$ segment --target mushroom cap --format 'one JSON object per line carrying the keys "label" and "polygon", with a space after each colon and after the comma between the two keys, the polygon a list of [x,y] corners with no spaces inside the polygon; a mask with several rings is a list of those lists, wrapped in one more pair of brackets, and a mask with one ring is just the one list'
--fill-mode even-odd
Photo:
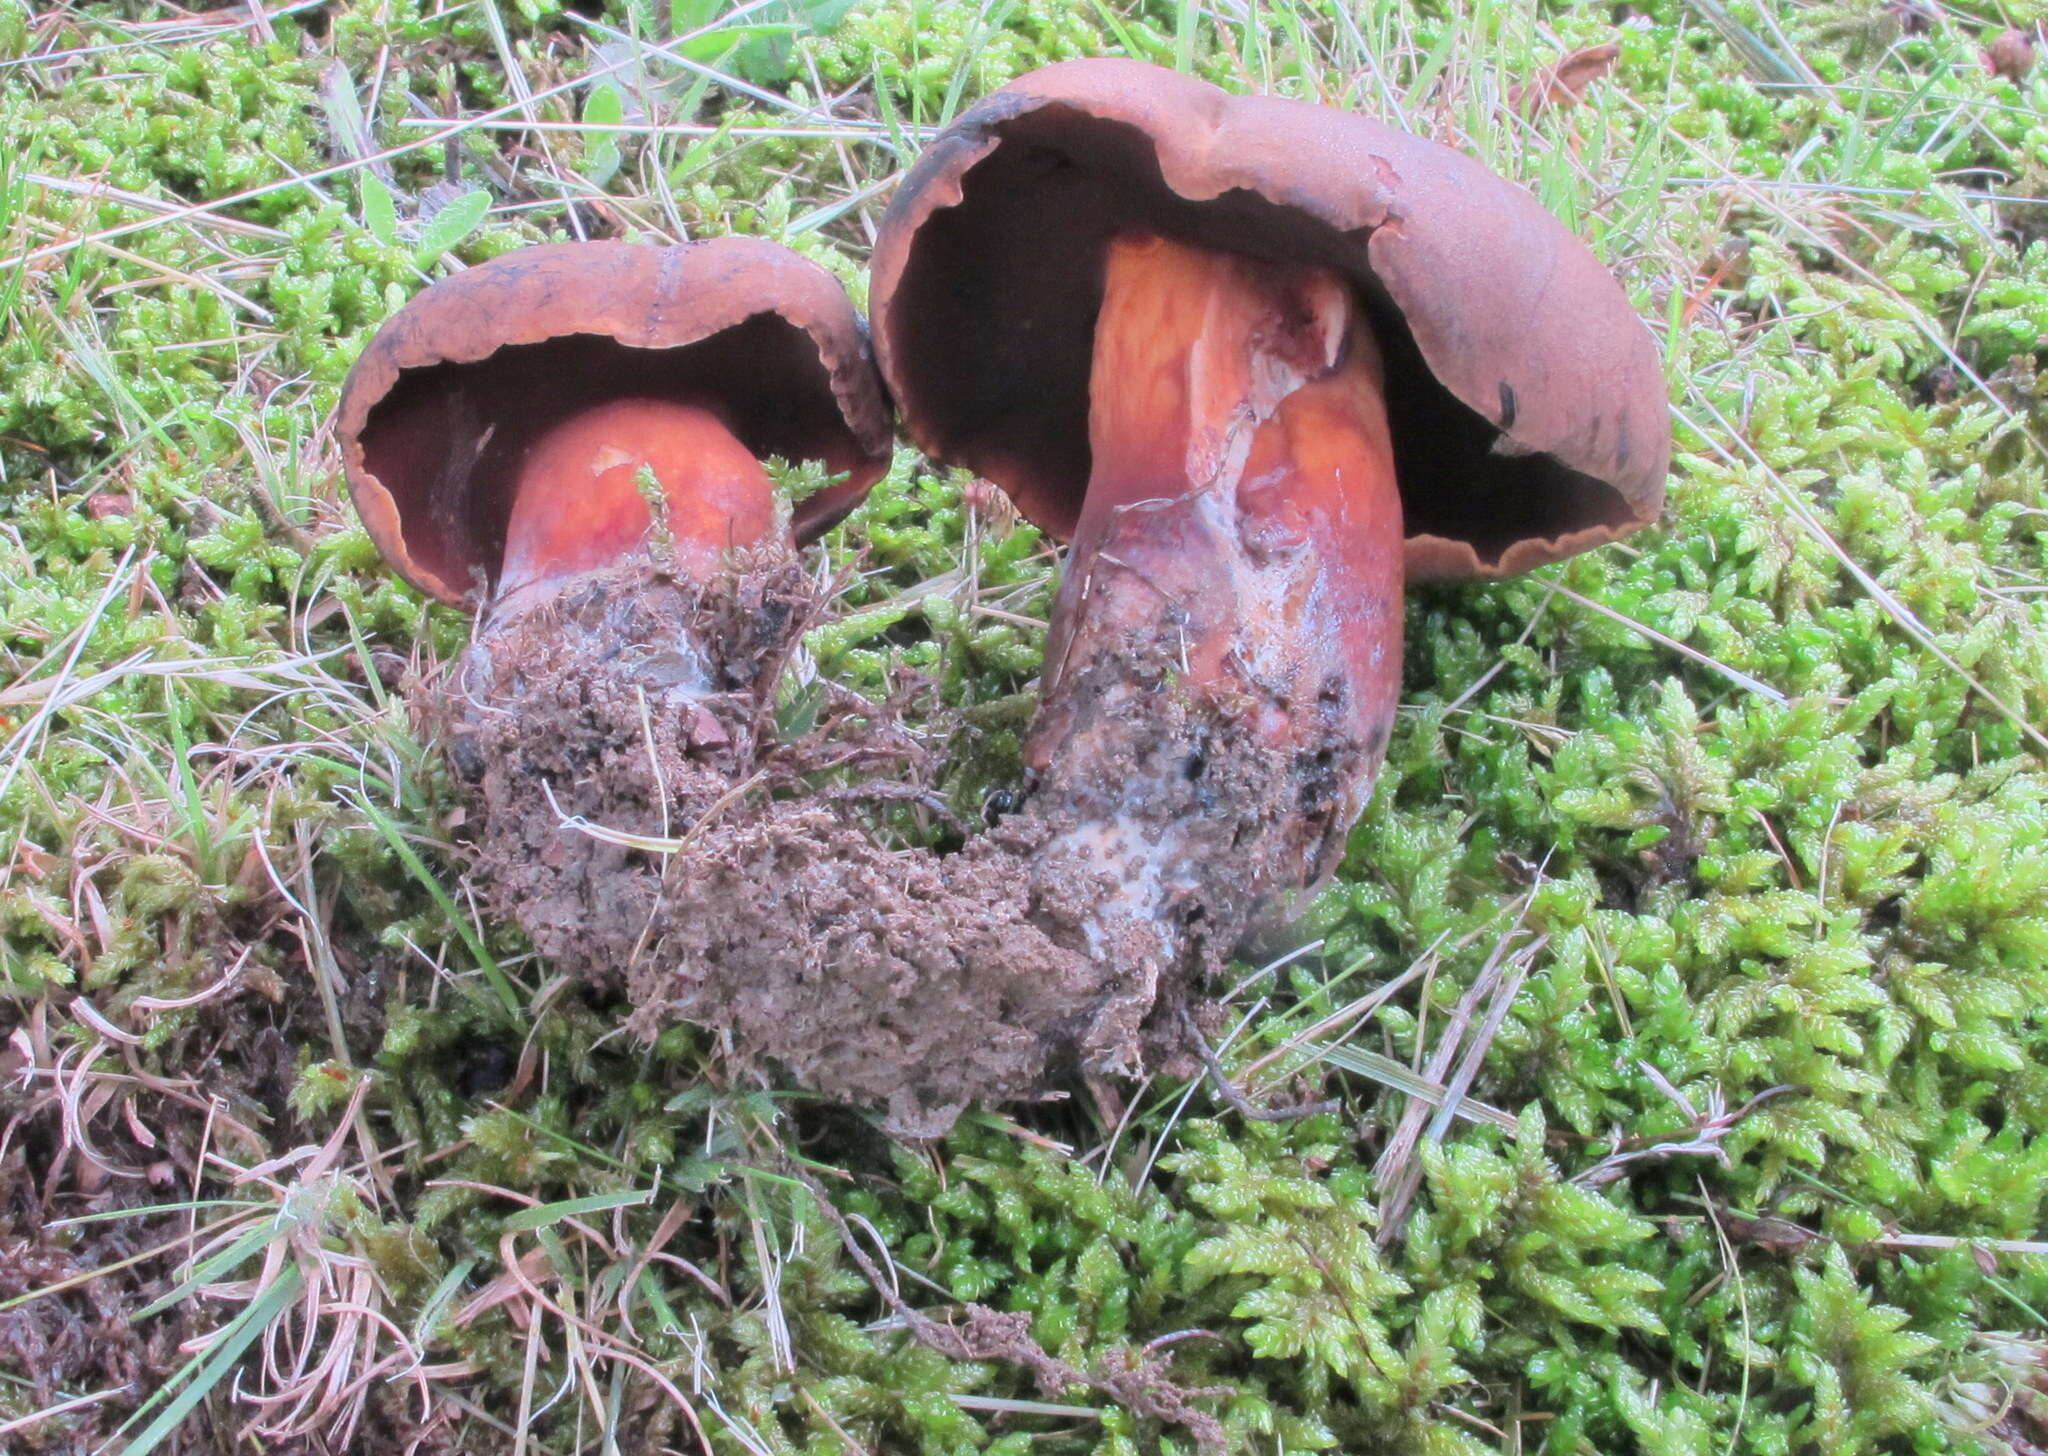
{"label": "mushroom cap", "polygon": [[1527,569],[1620,537],[1657,518],[1670,456],[1670,416],[1658,349],[1616,280],[1586,246],[1523,190],[1456,152],[1360,116],[1300,101],[1242,95],[1142,62],[1104,59],[1063,62],[1019,78],[967,112],[930,144],[899,188],[876,243],[871,298],[877,356],[912,439],[930,456],[970,467],[1006,489],[1026,515],[1060,537],[1071,533],[1090,472],[1088,409],[1093,324],[1101,304],[1104,247],[1114,235],[1141,229],[1225,252],[1332,268],[1352,280],[1381,343],[1412,578],[1498,576]]}
{"label": "mushroom cap", "polygon": [[441,281],[415,297],[383,326],[358,358],[343,388],[336,422],[350,494],[373,540],[402,577],[445,603],[464,605],[498,575],[511,503],[507,488],[528,445],[569,415],[616,398],[668,398],[714,408],[755,456],[818,461],[850,478],[801,502],[793,523],[800,540],[821,533],[853,507],[889,466],[892,419],[872,363],[865,326],[839,282],[823,269],[763,239],[727,237],[673,246],[600,241],[523,248]]}

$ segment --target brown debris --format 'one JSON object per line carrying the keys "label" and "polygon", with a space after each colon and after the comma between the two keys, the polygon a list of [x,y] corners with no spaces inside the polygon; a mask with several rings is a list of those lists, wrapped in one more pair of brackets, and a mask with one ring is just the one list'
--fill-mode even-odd
{"label": "brown debris", "polygon": [[1524,116],[1533,117],[1553,107],[1569,107],[1582,101],[1593,83],[1611,73],[1618,61],[1621,49],[1618,44],[1609,43],[1579,49],[1539,72],[1530,81],[1511,87],[1508,98],[1511,109]]}
{"label": "brown debris", "polygon": [[[303,1131],[285,1102],[297,1069],[290,1050],[320,1036],[302,1024],[290,1026],[290,1041],[253,1001],[254,969],[234,983],[242,989],[180,1007],[189,1018],[161,1052],[163,1063],[205,1069],[206,1084],[154,1075],[133,1047],[101,1039],[123,1053],[118,1069],[94,1067],[94,1050],[77,1060],[38,1007],[0,1049],[0,1286],[0,1367],[14,1383],[0,1383],[0,1426],[24,1422],[0,1438],[0,1451],[82,1453],[113,1449],[118,1427],[192,1357],[193,1346],[231,1317],[232,1307],[198,1293],[178,1299],[144,1322],[135,1314],[172,1291],[196,1245],[182,1201],[165,1213],[156,1206],[191,1194],[200,1161],[259,1160]],[[208,1438],[226,1425],[217,1407],[191,1412],[158,1449],[172,1453],[217,1449]],[[118,1025],[80,996],[68,1013],[89,1025]],[[287,1002],[293,1012],[317,1014],[317,998],[305,994]],[[316,1443],[274,1447],[281,1453],[327,1450]],[[243,1120],[264,1125],[276,1142],[260,1141]],[[219,1229],[202,1213],[198,1241]]]}
{"label": "brown debris", "polygon": [[1990,75],[2020,84],[2032,70],[2036,57],[2036,44],[2032,31],[2012,27],[2004,31],[1992,40],[1981,56]]}

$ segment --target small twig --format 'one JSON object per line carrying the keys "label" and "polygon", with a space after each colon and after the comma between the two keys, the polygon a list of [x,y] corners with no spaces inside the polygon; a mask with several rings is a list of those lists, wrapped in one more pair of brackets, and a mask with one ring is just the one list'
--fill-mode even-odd
{"label": "small twig", "polygon": [[1256,1058],[1245,1068],[1244,1075],[1248,1081],[1275,1061],[1305,1046],[1316,1038],[1344,1030],[1347,1036],[1349,1026],[1373,1014],[1423,972],[1451,932],[1445,931],[1403,971],[1364,996],[1322,1019]]}
{"label": "small twig", "polygon": [[281,541],[301,556],[311,556],[315,549],[315,543],[311,535],[288,516],[279,502],[274,499],[260,482],[253,481],[248,484],[245,493],[267,534]]}
{"label": "small twig", "polygon": [[1789,700],[1786,694],[1760,680],[1614,609],[1556,583],[1550,583],[1551,589],[1581,607],[1606,617],[1637,632],[1661,646],[1720,674],[1736,685],[1777,705],[1785,705]]}
{"label": "small twig", "polygon": [[1832,1242],[1852,1253],[1894,1254],[1909,1250],[1947,1251],[1965,1247],[1982,1257],[1999,1253],[2016,1257],[2039,1257],[2048,1254],[2048,1241],[1990,1237],[1915,1234],[1892,1231],[1868,1240],[1857,1241],[1834,1239],[1823,1232],[1773,1214],[1750,1216],[1712,1198],[1681,1195],[1684,1202],[1699,1204],[1714,1224],[1725,1229],[1730,1238],[1780,1254],[1796,1253],[1822,1241]]}
{"label": "small twig", "polygon": [[1260,1107],[1253,1103],[1232,1080],[1195,1022],[1191,1013],[1184,1006],[1180,1013],[1186,1037],[1201,1059],[1215,1089],[1231,1107],[1248,1120],[1267,1122],[1295,1121],[1340,1110],[1341,1098],[1279,1107]]}
{"label": "small twig", "polygon": [[[1501,1028],[1536,955],[1549,941],[1548,935],[1539,937],[1515,955],[1509,969],[1497,980],[1483,1018],[1446,1087],[1443,1103],[1431,1114],[1425,1103],[1411,1102],[1409,1110],[1429,1118],[1422,1141],[1439,1142],[1448,1129],[1458,1105],[1470,1089],[1485,1056]],[[1411,1158],[1383,1197],[1381,1241],[1385,1245],[1398,1237],[1424,1173],[1420,1161]]]}
{"label": "small twig", "polygon": [[[1511,946],[1520,934],[1532,900],[1525,892],[1513,925],[1501,936],[1470,987],[1464,993],[1431,1053],[1423,1074],[1429,1081],[1445,1083],[1444,1103],[1435,1108],[1420,1100],[1410,1100],[1373,1171],[1384,1193],[1379,1243],[1390,1244],[1398,1235],[1423,1173],[1415,1154],[1419,1142],[1439,1138],[1452,1110],[1470,1085],[1470,1076],[1457,1088],[1452,1064],[1483,998],[1498,991]],[[1466,1058],[1474,1073],[1492,1038],[1492,1031],[1478,1035]],[[1546,938],[1514,952],[1518,966],[1517,987],[1530,959]],[[1427,1131],[1434,1113],[1437,1119],[1435,1131]],[[1507,1002],[1501,1001],[1498,1008],[1504,1019]]]}
{"label": "small twig", "polygon": [[1622,1177],[1628,1168],[1638,1163],[1663,1162],[1678,1156],[1706,1156],[1727,1167],[1728,1160],[1722,1142],[1729,1133],[1763,1105],[1782,1096],[1806,1096],[1811,1089],[1794,1083],[1767,1088],[1731,1112],[1725,1110],[1718,1088],[1710,1092],[1708,1109],[1703,1113],[1648,1062],[1638,1064],[1656,1087],[1683,1112],[1691,1124],[1691,1137],[1654,1141],[1640,1138],[1616,1140],[1615,1151],[1571,1180],[1588,1188],[1599,1188]]}
{"label": "small twig", "polygon": [[1706,1211],[1709,1219],[1726,1239],[1762,1248],[1777,1254],[1795,1254],[1826,1238],[1821,1233],[1798,1223],[1771,1215],[1756,1217],[1740,1213],[1727,1204],[1714,1201],[1711,1197],[1696,1198],[1689,1195],[1680,1195],[1682,1201],[1700,1204]]}

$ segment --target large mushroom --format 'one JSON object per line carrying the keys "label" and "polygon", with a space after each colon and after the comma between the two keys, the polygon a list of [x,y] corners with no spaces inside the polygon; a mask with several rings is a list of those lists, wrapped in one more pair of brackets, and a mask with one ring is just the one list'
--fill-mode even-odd
{"label": "large mushroom", "polygon": [[1264,912],[1333,869],[1384,753],[1400,683],[1403,588],[1410,579],[1501,576],[1557,560],[1636,530],[1659,514],[1669,451],[1668,409],[1657,348],[1600,260],[1525,192],[1451,150],[1367,119],[1310,103],[1243,96],[1141,62],[1090,60],[1058,64],[1015,81],[966,113],[931,144],[899,189],[876,244],[871,297],[877,356],[913,440],[934,458],[970,467],[1006,490],[1026,516],[1070,543],[1027,760],[1044,866],[1097,866],[1101,898],[1080,929],[1093,946],[1134,966],[1126,997],[1172,1012],[1176,985],[1225,956]]}

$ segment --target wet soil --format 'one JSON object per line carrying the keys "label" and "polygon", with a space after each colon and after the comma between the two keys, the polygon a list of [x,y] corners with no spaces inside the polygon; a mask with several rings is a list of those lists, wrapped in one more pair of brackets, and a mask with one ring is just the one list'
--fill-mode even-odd
{"label": "wet soil", "polygon": [[1095,704],[1082,718],[1116,724],[1113,751],[1090,754],[1079,771],[1045,775],[1023,809],[946,855],[894,833],[888,810],[927,799],[939,765],[895,710],[816,683],[825,704],[801,735],[778,734],[776,712],[793,646],[814,610],[814,588],[787,552],[751,553],[704,586],[631,565],[584,579],[543,606],[483,626],[440,703],[450,759],[469,790],[477,882],[494,912],[517,922],[553,967],[630,997],[645,1032],[681,1018],[713,1029],[729,1065],[742,1074],[779,1068],[805,1088],[885,1110],[892,1132],[935,1137],[969,1104],[1032,1098],[1071,1069],[1125,1073],[1163,1064],[1187,1071],[1184,1012],[1276,891],[1300,880],[1284,826],[1298,823],[1303,766],[1212,708],[1175,699],[1168,643],[1142,640],[1068,684]]}

